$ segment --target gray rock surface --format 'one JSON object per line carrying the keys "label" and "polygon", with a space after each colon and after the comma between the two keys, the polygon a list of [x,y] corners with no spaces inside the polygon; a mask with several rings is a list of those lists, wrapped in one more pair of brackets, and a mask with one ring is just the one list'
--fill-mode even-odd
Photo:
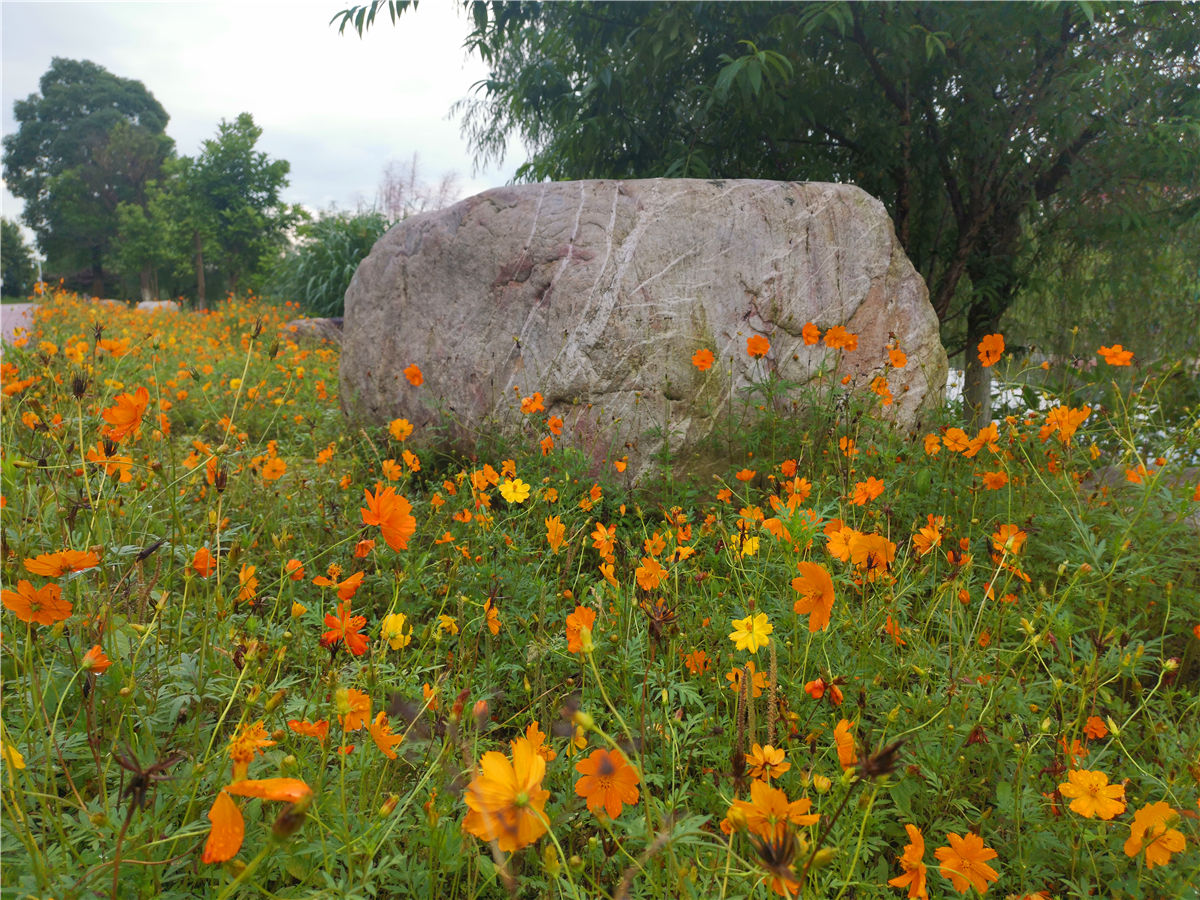
{"label": "gray rock surface", "polygon": [[328,343],[337,346],[341,346],[343,321],[341,318],[304,318],[289,321],[280,327],[280,336],[285,339],[294,341],[298,344],[308,342],[318,344]]}
{"label": "gray rock surface", "polygon": [[[358,269],[346,294],[340,393],[345,411],[354,419],[383,422],[402,415],[419,427],[441,423],[444,435],[464,445],[495,428],[544,435],[546,416],[564,419],[563,440],[599,460],[628,456],[634,476],[644,473],[668,439],[671,458],[687,461],[722,425],[723,417],[742,404],[746,387],[773,377],[803,386],[824,366],[863,391],[882,370],[893,334],[910,360],[906,368],[885,373],[896,402],[881,412],[909,429],[924,407],[940,404],[948,366],[925,285],[900,248],[884,206],[854,186],[745,180],[654,179],[531,184],[492,189],[445,209],[408,218],[384,235]],[[858,335],[858,351],[846,354],[804,343],[800,330],[811,320],[823,331],[839,324]],[[750,359],[745,344],[752,334],[767,337],[771,350],[764,359]],[[528,417],[520,412],[520,397],[542,393],[547,411]],[[712,369],[701,373],[691,364],[692,353],[706,346],[718,357]],[[423,385],[411,386],[402,371],[415,362],[425,375]],[[801,395],[780,396],[781,409]]]}

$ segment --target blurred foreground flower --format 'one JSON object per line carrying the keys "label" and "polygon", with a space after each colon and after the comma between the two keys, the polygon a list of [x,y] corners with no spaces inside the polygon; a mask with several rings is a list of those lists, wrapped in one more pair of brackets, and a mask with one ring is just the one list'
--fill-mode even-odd
{"label": "blurred foreground flower", "polygon": [[496,841],[500,851],[513,852],[533,843],[547,831],[548,823],[544,810],[550,792],[541,788],[541,781],[545,774],[546,762],[528,738],[518,738],[512,742],[512,760],[496,750],[484,753],[480,761],[479,772],[466,789],[463,798],[469,809],[462,823],[463,830],[485,841]]}

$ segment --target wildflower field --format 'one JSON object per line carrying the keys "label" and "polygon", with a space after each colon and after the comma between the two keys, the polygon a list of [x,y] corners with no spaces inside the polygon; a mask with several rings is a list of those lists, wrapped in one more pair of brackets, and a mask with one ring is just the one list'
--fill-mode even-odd
{"label": "wildflower field", "polygon": [[[2,894],[38,898],[771,897],[1196,897],[1200,873],[1200,489],[1196,406],[1172,410],[1163,397],[1190,372],[1141,360],[1141,348],[1078,348],[1089,364],[1023,367],[993,334],[977,350],[1023,407],[972,434],[952,409],[910,438],[886,428],[887,372],[910,364],[901,346],[867,347],[843,329],[805,328],[827,371],[805,410],[789,409],[768,378],[729,419],[725,477],[704,481],[669,472],[633,488],[620,457],[598,465],[572,444],[533,383],[513,393],[528,423],[522,437],[482,436],[469,457],[450,455],[403,419],[376,427],[344,422],[338,403],[337,350],[280,330],[296,309],[234,298],[210,312],[133,312],[60,293],[43,297],[33,332],[4,348],[2,364]],[[874,391],[848,395],[837,369],[847,352],[879,359]],[[666,347],[714,378],[730,365],[717,347]],[[768,357],[771,335],[749,335],[737,352]],[[429,360],[410,359],[405,390],[420,391]]]}

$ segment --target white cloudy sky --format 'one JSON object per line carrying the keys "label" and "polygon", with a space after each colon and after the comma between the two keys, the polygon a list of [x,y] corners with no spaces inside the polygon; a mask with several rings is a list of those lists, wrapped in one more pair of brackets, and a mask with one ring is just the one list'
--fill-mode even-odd
{"label": "white cloudy sky", "polygon": [[[285,198],[313,209],[373,202],[383,169],[390,160],[408,161],[416,152],[425,180],[434,181],[449,171],[460,175],[462,197],[509,181],[522,158],[512,152],[501,167],[473,173],[473,161],[457,120],[449,118],[449,107],[487,74],[484,66],[461,48],[470,26],[457,0],[426,0],[393,27],[385,13],[361,41],[356,34],[339,35],[329,21],[337,11],[352,4],[343,0],[241,0],[237,2],[13,2],[2,0],[3,134],[14,132],[13,103],[38,91],[38,82],[55,56],[91,60],[117,75],[142,81],[171,116],[167,129],[181,155],[196,155],[203,140],[214,136],[219,122],[249,111],[263,131],[259,149],[291,163],[291,186]],[[15,218],[20,203],[4,190],[3,213]]]}

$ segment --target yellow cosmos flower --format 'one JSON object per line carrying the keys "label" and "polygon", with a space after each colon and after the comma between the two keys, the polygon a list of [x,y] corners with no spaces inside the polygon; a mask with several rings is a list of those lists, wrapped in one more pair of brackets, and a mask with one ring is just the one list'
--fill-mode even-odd
{"label": "yellow cosmos flower", "polygon": [[757,653],[758,649],[767,646],[770,642],[769,636],[773,631],[773,626],[768,622],[768,618],[765,612],[739,620],[732,620],[732,626],[735,630],[728,635],[738,650],[747,650],[752,653]]}

